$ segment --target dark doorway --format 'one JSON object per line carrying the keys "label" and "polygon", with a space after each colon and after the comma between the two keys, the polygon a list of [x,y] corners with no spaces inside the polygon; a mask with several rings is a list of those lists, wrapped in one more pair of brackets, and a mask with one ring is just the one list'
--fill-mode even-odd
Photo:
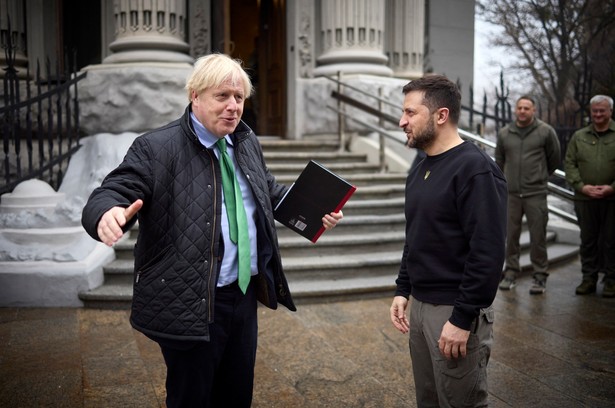
{"label": "dark doorway", "polygon": [[77,69],[80,69],[88,65],[100,63],[102,58],[101,47],[101,0],[89,0],[86,2],[82,0],[62,0],[62,29],[59,44],[64,44],[64,51],[65,55],[72,59],[75,54],[76,58]]}
{"label": "dark doorway", "polygon": [[255,92],[247,102],[244,110],[243,119],[258,135],[269,135],[285,137],[286,125],[286,40],[285,0],[225,0],[213,2],[212,17],[213,51],[227,53],[233,57],[242,60],[253,81]]}

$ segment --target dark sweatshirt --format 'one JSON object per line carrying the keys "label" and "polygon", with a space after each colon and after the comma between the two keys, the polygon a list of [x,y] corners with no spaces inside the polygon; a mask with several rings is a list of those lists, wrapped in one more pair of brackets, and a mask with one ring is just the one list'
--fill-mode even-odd
{"label": "dark sweatshirt", "polygon": [[411,295],[420,301],[433,304],[455,305],[449,322],[468,331],[481,308],[490,306],[495,296],[501,275],[505,252],[507,197],[507,188],[504,176],[493,160],[471,142],[465,142],[437,156],[428,156],[409,174],[406,185],[405,215],[406,219],[406,241],[397,283],[396,295],[407,297]]}

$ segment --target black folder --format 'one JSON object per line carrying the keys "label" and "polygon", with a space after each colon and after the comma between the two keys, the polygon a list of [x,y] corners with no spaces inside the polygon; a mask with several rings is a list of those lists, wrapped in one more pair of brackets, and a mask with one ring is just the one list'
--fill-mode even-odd
{"label": "black folder", "polygon": [[322,224],[322,217],[326,214],[340,211],[357,188],[316,161],[311,160],[274,209],[274,218],[279,222],[315,243],[325,230]]}

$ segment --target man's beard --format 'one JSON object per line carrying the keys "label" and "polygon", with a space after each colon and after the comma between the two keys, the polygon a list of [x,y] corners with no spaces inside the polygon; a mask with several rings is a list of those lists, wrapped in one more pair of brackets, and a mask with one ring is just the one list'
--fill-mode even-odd
{"label": "man's beard", "polygon": [[424,150],[429,147],[434,143],[436,137],[435,130],[435,123],[433,117],[430,117],[429,121],[423,129],[420,129],[417,133],[413,132],[413,137],[410,139],[408,139],[407,146],[413,148]]}

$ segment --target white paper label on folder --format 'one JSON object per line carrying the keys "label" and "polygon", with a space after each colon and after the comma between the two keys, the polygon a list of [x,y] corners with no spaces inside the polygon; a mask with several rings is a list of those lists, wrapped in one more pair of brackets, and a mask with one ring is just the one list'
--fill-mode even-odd
{"label": "white paper label on folder", "polygon": [[308,225],[300,220],[298,220],[293,218],[289,220],[289,223],[302,232],[307,226]]}

